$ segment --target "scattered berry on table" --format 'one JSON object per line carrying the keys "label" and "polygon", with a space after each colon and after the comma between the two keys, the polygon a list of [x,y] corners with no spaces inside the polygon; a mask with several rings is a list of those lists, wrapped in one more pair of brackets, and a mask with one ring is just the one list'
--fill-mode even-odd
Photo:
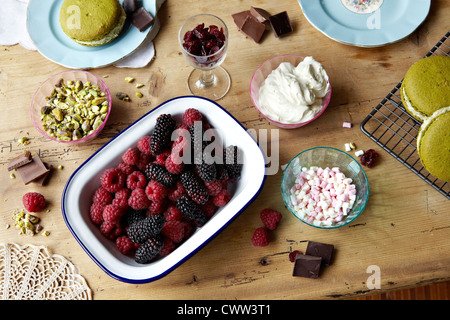
{"label": "scattered berry on table", "polygon": [[260,213],[260,216],[261,220],[266,228],[270,230],[274,230],[275,229],[282,218],[282,214],[279,212],[275,210],[269,208],[265,208],[267,209],[263,209]]}
{"label": "scattered berry on table", "polygon": [[269,245],[270,239],[269,240],[269,235],[266,228],[262,227],[258,227],[260,228],[255,229],[251,239],[252,243],[254,246],[263,247]]}
{"label": "scattered berry on table", "polygon": [[289,254],[289,258],[290,262],[295,262],[295,261],[297,254],[303,254],[298,250],[293,250],[295,251],[291,251]]}
{"label": "scattered berry on table", "polygon": [[374,166],[379,155],[378,154],[375,150],[371,149],[365,151],[364,154],[363,154],[360,159],[361,164],[366,166],[369,168],[375,167]]}
{"label": "scattered berry on table", "polygon": [[30,192],[26,194],[22,197],[22,201],[24,206],[27,211],[32,212],[39,212],[43,210],[47,205],[47,202],[45,198],[42,194],[35,192]]}

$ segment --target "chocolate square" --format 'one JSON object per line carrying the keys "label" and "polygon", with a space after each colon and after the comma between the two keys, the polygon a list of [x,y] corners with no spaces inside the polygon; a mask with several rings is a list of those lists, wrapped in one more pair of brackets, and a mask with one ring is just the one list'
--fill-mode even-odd
{"label": "chocolate square", "polygon": [[281,36],[289,33],[293,31],[293,29],[290,20],[286,11],[284,11],[280,13],[269,17],[269,20],[276,37],[280,37]]}
{"label": "chocolate square", "polygon": [[14,170],[18,168],[31,162],[32,160],[31,153],[28,151],[27,151],[22,155],[20,155],[10,160],[10,161],[7,166],[7,170],[10,171]]}
{"label": "chocolate square", "polygon": [[303,277],[315,279],[319,277],[320,270],[322,259],[321,257],[317,257],[308,255],[297,254],[296,258],[294,263],[293,276]]}
{"label": "chocolate square", "polygon": [[50,174],[53,167],[52,165],[44,162],[45,167],[48,169],[48,172],[46,173],[42,176],[32,181],[34,183],[39,185],[40,186],[44,186],[47,182]]}
{"label": "chocolate square", "polygon": [[243,24],[241,28],[241,31],[249,37],[253,39],[258,44],[260,40],[265,31],[265,25],[258,21],[254,16],[250,15],[245,18],[245,19]]}
{"label": "chocolate square", "polygon": [[137,0],[124,0],[122,5],[126,14],[128,15],[136,11],[137,7]]}
{"label": "chocolate square", "polygon": [[154,22],[154,18],[153,17],[144,7],[141,7],[134,12],[133,13],[131,17],[131,22],[139,31],[143,31],[150,27]]}
{"label": "chocolate square", "polygon": [[309,241],[307,247],[305,254],[323,258],[322,259],[322,264],[325,265],[330,265],[332,260],[334,248],[334,245],[317,242],[311,241]]}
{"label": "chocolate square", "polygon": [[37,155],[33,157],[31,162],[25,165],[18,168],[17,167],[17,171],[20,175],[25,185],[26,185],[35,180],[42,177],[50,171],[44,164],[40,158]]}
{"label": "chocolate square", "polygon": [[233,14],[232,13],[232,17],[235,23],[239,30],[241,30],[242,26],[243,25],[246,18],[251,14],[249,10],[246,10],[244,11]]}
{"label": "chocolate square", "polygon": [[250,12],[259,22],[264,23],[268,21],[270,14],[266,11],[264,9],[258,8],[251,6],[250,8]]}

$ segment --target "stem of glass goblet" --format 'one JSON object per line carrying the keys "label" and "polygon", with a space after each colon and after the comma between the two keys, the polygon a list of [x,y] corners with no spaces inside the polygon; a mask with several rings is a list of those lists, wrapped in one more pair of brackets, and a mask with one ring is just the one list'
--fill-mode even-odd
{"label": "stem of glass goblet", "polygon": [[213,85],[214,81],[214,76],[211,70],[207,70],[209,71],[203,71],[201,79],[200,79],[203,86],[209,86]]}

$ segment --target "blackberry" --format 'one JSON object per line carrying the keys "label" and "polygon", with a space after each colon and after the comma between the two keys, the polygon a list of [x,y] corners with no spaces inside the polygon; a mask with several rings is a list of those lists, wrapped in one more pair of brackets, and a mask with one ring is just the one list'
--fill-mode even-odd
{"label": "blackberry", "polygon": [[135,253],[135,260],[137,263],[144,264],[148,263],[158,255],[164,244],[163,240],[158,236],[156,237],[151,237],[140,246],[137,249]]}
{"label": "blackberry", "polygon": [[199,204],[203,204],[207,201],[209,196],[205,187],[204,184],[193,171],[186,171],[181,174],[180,179],[182,184],[185,189],[188,196],[194,201]]}
{"label": "blackberry", "polygon": [[168,146],[171,140],[172,133],[176,126],[176,121],[172,118],[170,114],[162,114],[157,118],[155,127],[152,133],[150,142],[150,146],[151,152],[155,155],[157,155],[164,151]]}
{"label": "blackberry", "polygon": [[206,223],[207,219],[206,215],[204,213],[193,200],[185,196],[181,196],[176,202],[176,206],[180,211],[183,217],[188,220],[194,221],[198,226],[202,226]]}
{"label": "blackberry", "polygon": [[146,217],[146,210],[136,210],[131,208],[125,217],[127,225],[130,226]]}
{"label": "blackberry", "polygon": [[149,182],[151,179],[155,180],[161,184],[168,188],[172,187],[176,182],[177,180],[177,176],[168,172],[166,168],[163,166],[155,163],[151,163],[147,165],[147,166],[144,173]]}
{"label": "blackberry", "polygon": [[215,181],[216,180],[217,172],[215,163],[209,164],[205,162],[203,162],[199,164],[196,164],[196,170],[199,177],[205,182],[210,183]]}
{"label": "blackberry", "polygon": [[131,225],[130,226],[127,232],[127,236],[135,243],[141,244],[151,237],[158,236],[163,226],[165,221],[163,215],[155,215],[153,216],[147,216]]}
{"label": "blackberry", "polygon": [[224,156],[224,164],[229,178],[232,179],[240,177],[243,164],[243,159],[242,152],[236,146],[230,145],[225,149]]}

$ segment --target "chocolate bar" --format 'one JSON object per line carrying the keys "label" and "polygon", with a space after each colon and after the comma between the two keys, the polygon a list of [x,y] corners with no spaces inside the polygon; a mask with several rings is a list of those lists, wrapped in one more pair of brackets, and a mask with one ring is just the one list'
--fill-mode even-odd
{"label": "chocolate bar", "polygon": [[136,11],[137,7],[137,0],[124,0],[122,5],[126,14],[128,15]]}
{"label": "chocolate bar", "polygon": [[35,180],[42,177],[50,171],[44,164],[40,158],[37,155],[33,157],[31,162],[27,164],[17,168],[17,171],[20,175],[25,185],[26,185]]}
{"label": "chocolate bar", "polygon": [[271,25],[276,37],[279,37],[288,33],[292,32],[293,30],[290,20],[286,11],[284,11],[280,13],[269,17],[269,21]]}
{"label": "chocolate bar", "polygon": [[11,160],[10,161],[7,166],[7,170],[10,171],[11,171],[29,163],[32,161],[31,153],[28,151],[27,150],[24,154],[16,157]]}
{"label": "chocolate bar", "polygon": [[309,241],[307,247],[305,254],[305,255],[309,255],[319,257],[323,258],[322,259],[322,264],[325,265],[330,265],[331,263],[334,249],[334,245],[322,243],[311,241]]}
{"label": "chocolate bar", "polygon": [[143,31],[150,27],[154,22],[154,18],[153,17],[144,7],[141,7],[134,12],[133,11],[131,18],[131,22],[139,31]]}
{"label": "chocolate bar", "polygon": [[253,15],[248,15],[245,19],[241,28],[241,31],[249,37],[253,39],[256,43],[259,43],[265,31],[265,25],[258,21]]}
{"label": "chocolate bar", "polygon": [[32,181],[34,183],[40,186],[44,186],[46,183],[50,174],[51,170],[53,167],[52,165],[44,162],[45,167],[48,169],[48,172],[44,174],[44,175]]}
{"label": "chocolate bar", "polygon": [[241,29],[243,24],[244,24],[245,19],[251,14],[249,9],[244,11],[233,14],[232,13],[232,17],[235,23],[239,30]]}
{"label": "chocolate bar", "polygon": [[258,8],[251,6],[249,12],[250,10],[250,14],[254,16],[259,22],[263,23],[267,22],[270,16],[270,14],[266,11],[264,9]]}
{"label": "chocolate bar", "polygon": [[296,258],[294,263],[293,276],[310,278],[315,279],[319,277],[320,269],[322,261],[321,257],[310,256],[308,255],[297,254]]}

